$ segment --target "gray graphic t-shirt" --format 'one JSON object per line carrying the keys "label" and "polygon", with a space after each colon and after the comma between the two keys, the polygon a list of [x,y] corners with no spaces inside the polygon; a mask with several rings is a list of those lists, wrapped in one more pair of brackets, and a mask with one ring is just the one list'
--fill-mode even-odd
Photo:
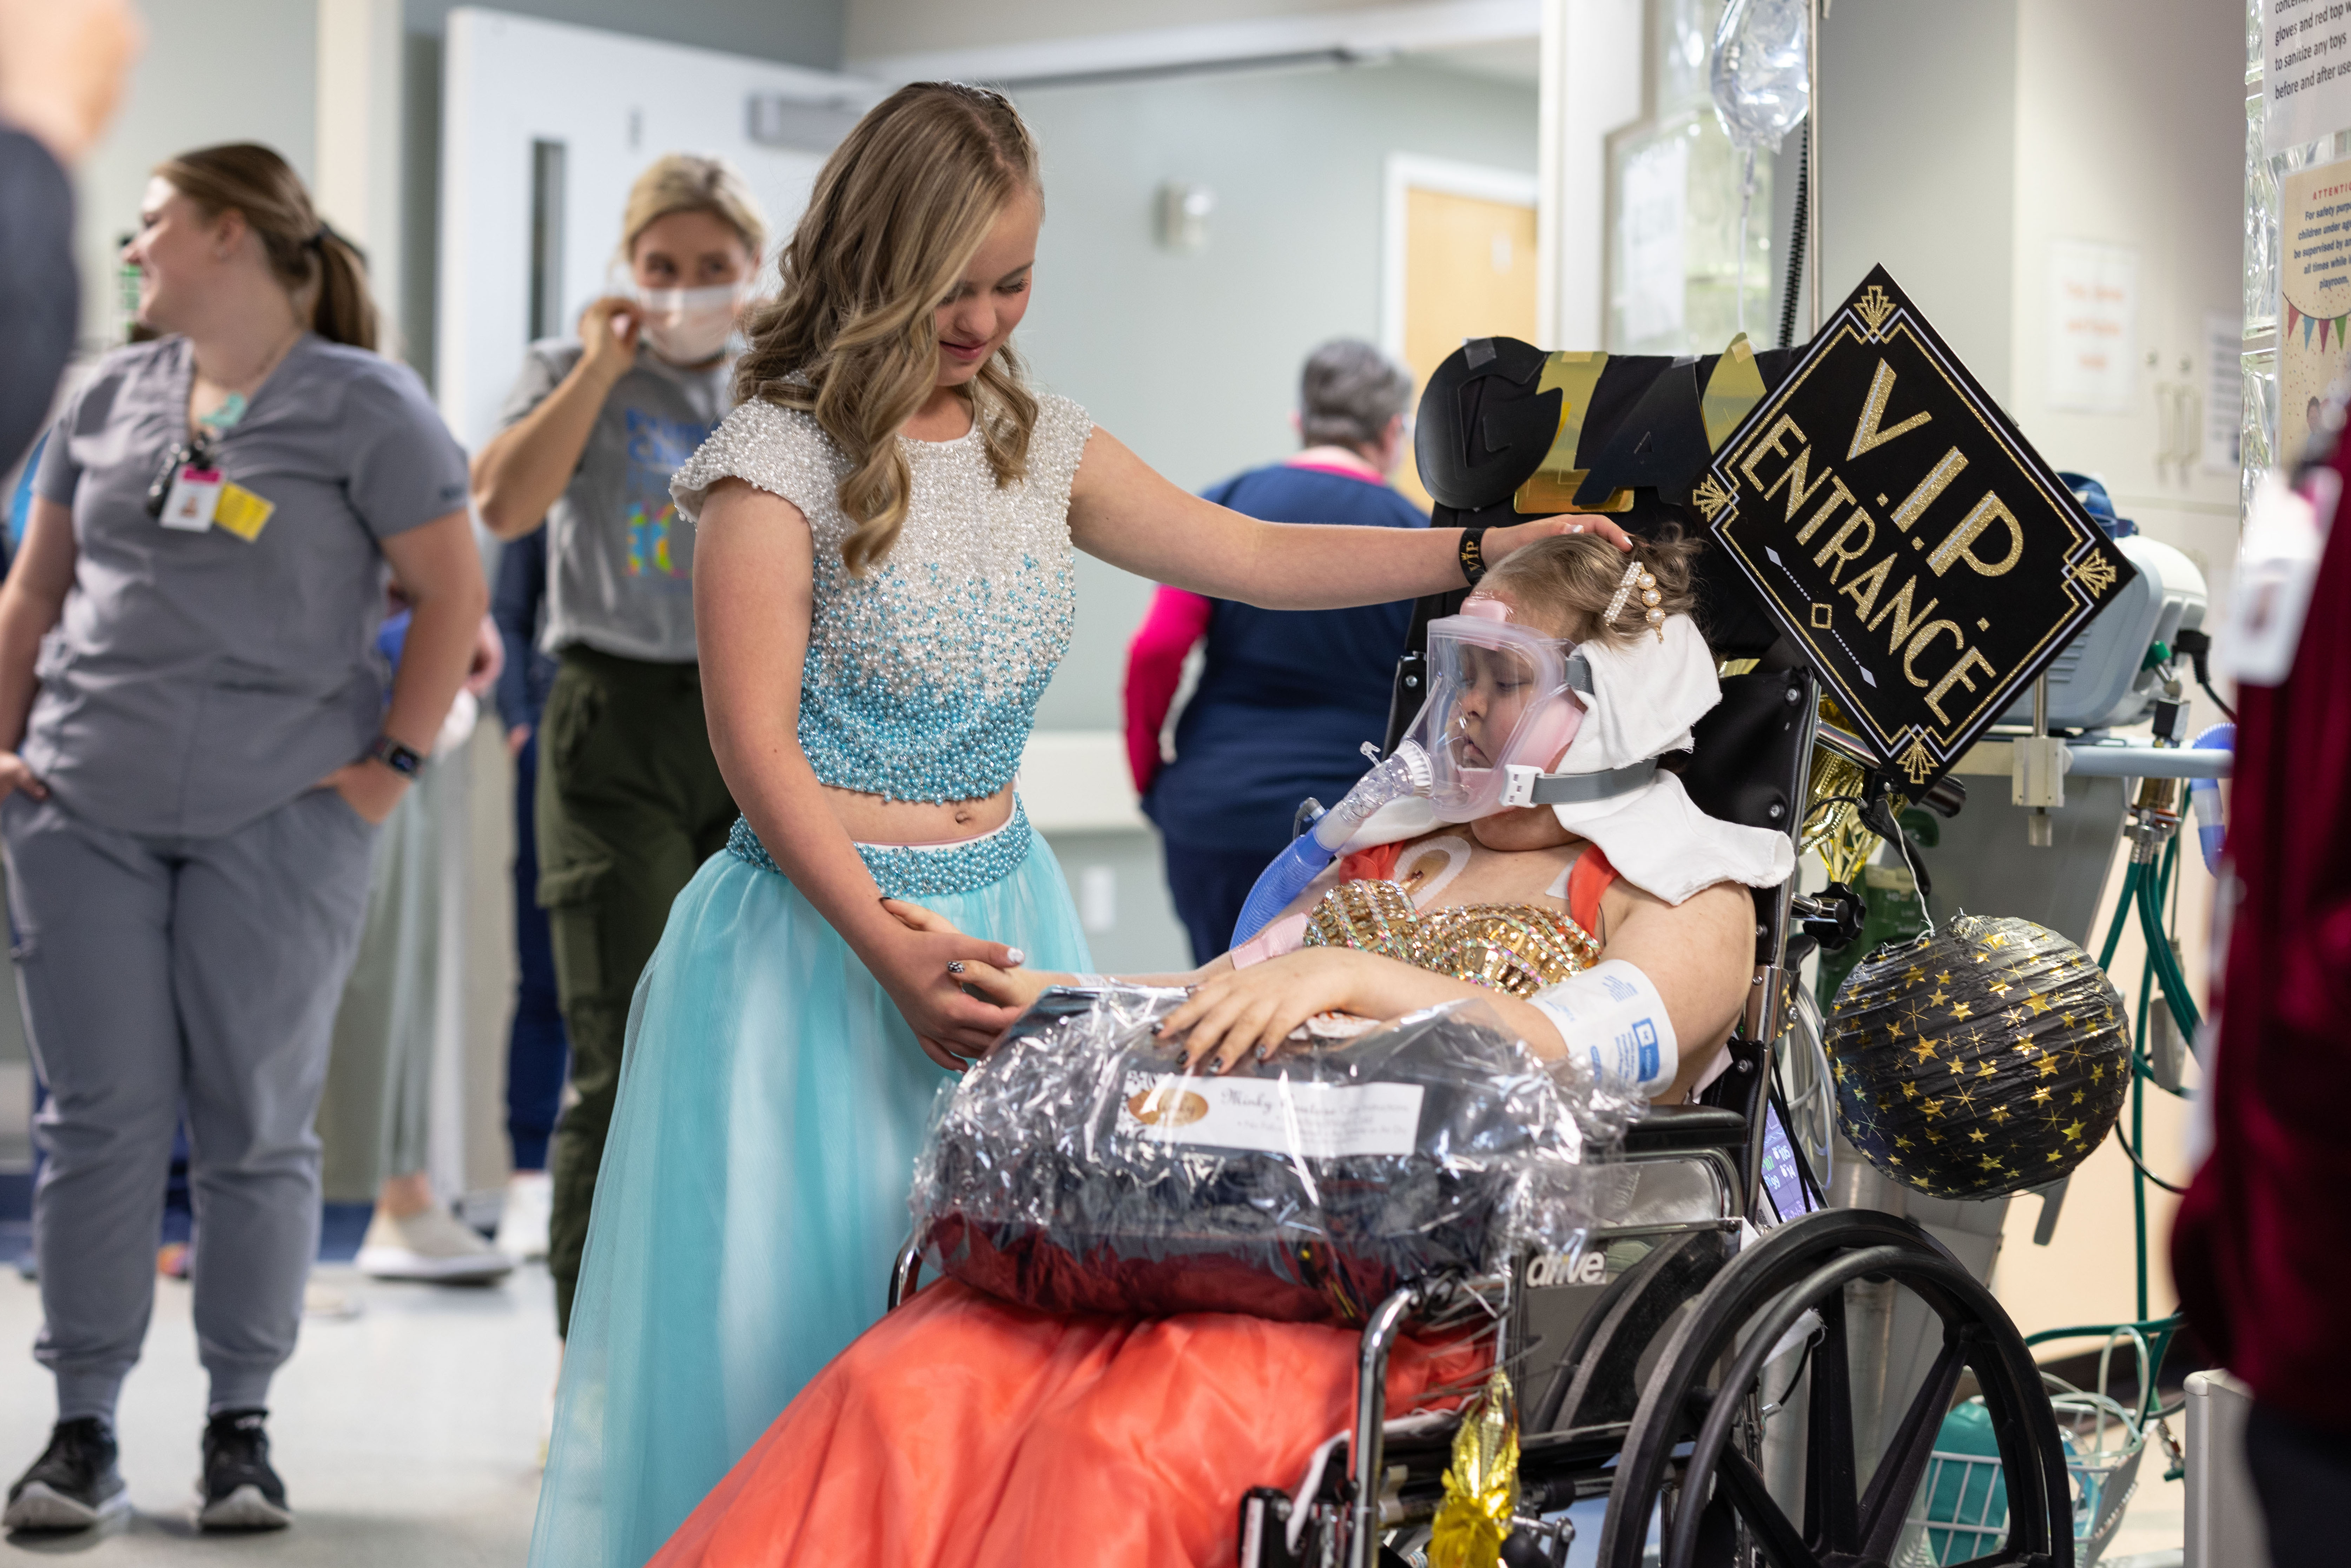
{"label": "gray graphic t-shirt", "polygon": [[[541,647],[549,653],[574,643],[623,657],[660,663],[691,663],[696,658],[691,586],[695,530],[670,497],[669,482],[729,409],[734,355],[705,369],[674,368],[641,346],[635,363],[607,396],[570,483],[548,515],[549,599]],[[526,417],[578,364],[584,350],[577,340],[548,340],[531,345],[517,383],[500,414],[502,429]]]}

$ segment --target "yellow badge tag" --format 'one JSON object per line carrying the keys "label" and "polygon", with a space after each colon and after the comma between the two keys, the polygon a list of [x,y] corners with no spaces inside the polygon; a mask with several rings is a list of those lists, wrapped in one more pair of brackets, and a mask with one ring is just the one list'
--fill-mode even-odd
{"label": "yellow badge tag", "polygon": [[274,505],[253,492],[232,482],[222,486],[213,518],[214,522],[248,542],[256,539],[274,513]]}

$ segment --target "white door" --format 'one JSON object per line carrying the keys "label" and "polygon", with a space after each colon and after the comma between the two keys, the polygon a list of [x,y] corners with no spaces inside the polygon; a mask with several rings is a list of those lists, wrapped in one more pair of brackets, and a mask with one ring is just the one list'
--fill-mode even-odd
{"label": "white door", "polygon": [[525,345],[540,331],[569,332],[580,310],[611,281],[627,190],[643,166],[665,152],[721,155],[740,170],[760,200],[770,228],[766,283],[773,286],[773,256],[799,214],[827,150],[880,91],[862,80],[763,60],[468,7],[450,13],[445,52],[436,378],[443,413],[469,446],[485,440],[519,367]]}

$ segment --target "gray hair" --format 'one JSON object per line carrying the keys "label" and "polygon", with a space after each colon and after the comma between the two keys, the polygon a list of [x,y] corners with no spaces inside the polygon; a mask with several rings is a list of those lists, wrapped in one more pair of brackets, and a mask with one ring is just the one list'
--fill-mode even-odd
{"label": "gray hair", "polygon": [[1381,440],[1391,420],[1405,411],[1414,389],[1410,369],[1375,346],[1361,340],[1337,339],[1321,345],[1309,356],[1301,379],[1300,431],[1306,445],[1370,446]]}

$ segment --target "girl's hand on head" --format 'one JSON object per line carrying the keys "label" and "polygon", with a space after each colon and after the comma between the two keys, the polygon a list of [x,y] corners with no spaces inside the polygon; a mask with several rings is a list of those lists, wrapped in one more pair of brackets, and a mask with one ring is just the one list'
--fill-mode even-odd
{"label": "girl's hand on head", "polygon": [[1540,538],[1563,534],[1592,533],[1606,539],[1621,551],[1632,549],[1633,540],[1619,525],[1601,514],[1573,514],[1530,520],[1524,523],[1489,528],[1480,540],[1480,553],[1489,567],[1511,552]]}
{"label": "girl's hand on head", "polygon": [[1269,1060],[1295,1030],[1316,1013],[1354,1009],[1366,956],[1345,949],[1309,947],[1243,968],[1217,974],[1202,982],[1161,1024],[1162,1038],[1183,1041],[1187,1071],[1210,1060],[1216,1072],[1228,1071],[1251,1049]]}

